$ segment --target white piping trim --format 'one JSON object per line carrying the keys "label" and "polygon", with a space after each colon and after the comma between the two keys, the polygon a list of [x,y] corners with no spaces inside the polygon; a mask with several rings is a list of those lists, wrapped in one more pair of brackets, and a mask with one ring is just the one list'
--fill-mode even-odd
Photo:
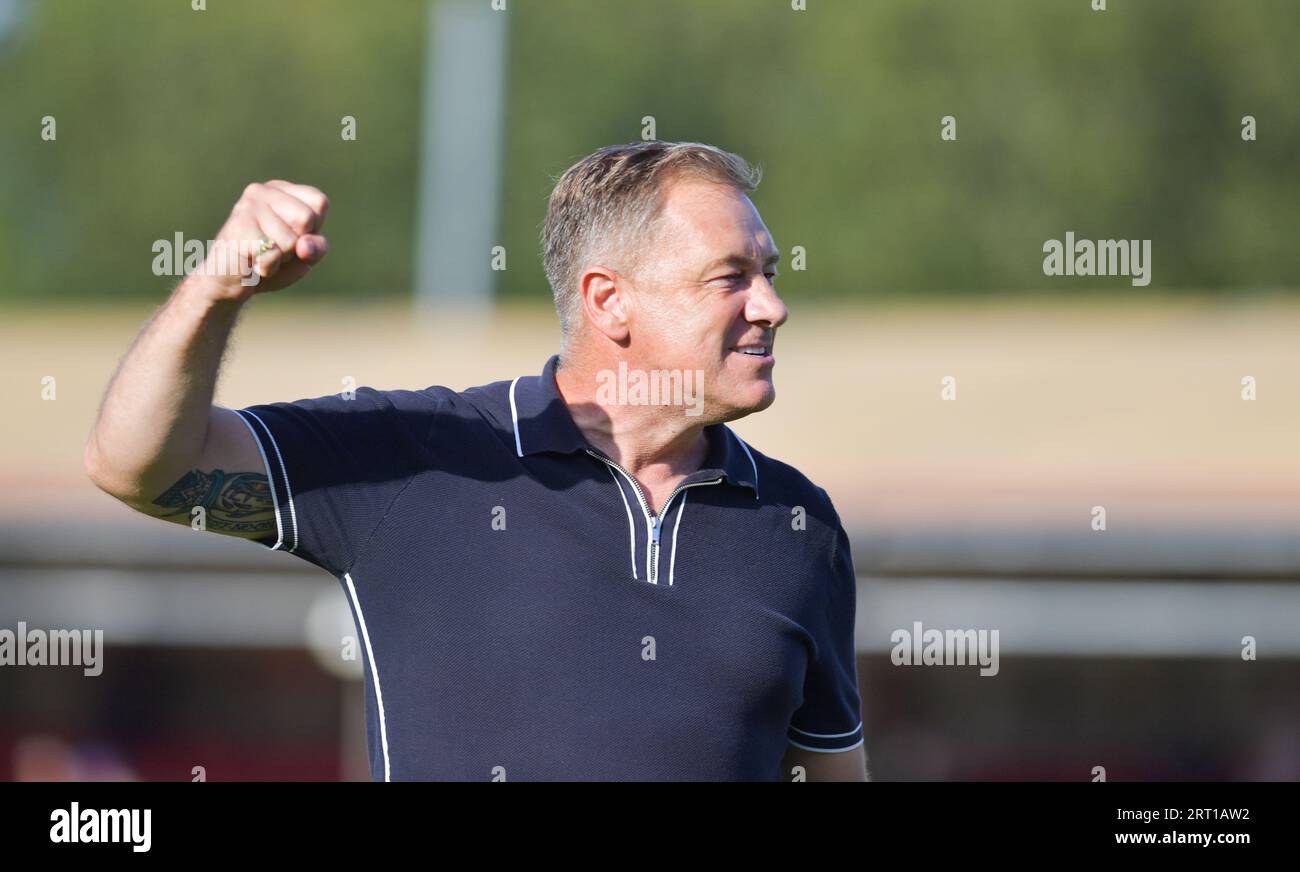
{"label": "white piping trim", "polygon": [[248,429],[253,439],[266,470],[273,500],[274,511],[277,529],[277,540],[270,550],[279,550],[284,543],[284,537],[279,500],[275,483],[275,476],[271,468],[260,438],[253,426],[244,415],[241,410],[233,410]]}
{"label": "white piping trim", "polygon": [[378,669],[364,617],[355,587],[349,573],[345,573],[344,577],[351,598],[370,664],[377,704],[382,749],[384,760],[384,782],[390,782],[391,775],[388,740],[386,732],[386,720]]}
{"label": "white piping trim", "polygon": [[[757,500],[759,497],[758,481],[759,477],[756,463],[749,448],[743,439],[736,435],[736,438],[750,460],[754,474],[754,487]],[[734,436],[734,431],[732,431]]]}
{"label": "white piping trim", "polygon": [[803,735],[815,738],[838,738],[856,734],[858,730],[862,728],[861,720],[856,727],[846,732],[835,734],[819,734],[813,733],[796,728],[790,725],[790,729]]}
{"label": "white piping trim", "polygon": [[823,753],[836,753],[853,750],[860,746],[864,743],[864,739],[860,739],[853,745],[843,748],[821,748],[811,747],[794,741],[787,738],[788,743],[804,750]]}
{"label": "white piping trim", "polygon": [[509,391],[509,397],[517,456],[523,458],[523,454],[521,445],[517,409],[515,397],[515,391],[516,385],[520,377],[518,375],[511,383]]}
{"label": "white piping trim", "polygon": [[255,412],[244,410],[250,415],[262,426],[271,442],[279,463],[285,484],[290,516],[294,539],[293,546],[288,549],[288,553],[294,553],[300,541],[291,484],[287,472],[287,468],[285,464],[277,442],[271,430]]}
{"label": "white piping trim", "polygon": [[634,579],[638,579],[635,555],[635,533],[634,522],[626,494],[618,480],[618,478],[613,468],[606,464],[607,471],[609,471],[615,482],[624,503],[627,516],[629,522],[630,544],[631,561],[634,577]]}
{"label": "white piping trim", "polygon": [[673,585],[675,562],[675,556],[677,545],[677,534],[681,519],[687,499],[687,490],[683,488],[682,497],[674,527],[670,557],[669,587]]}

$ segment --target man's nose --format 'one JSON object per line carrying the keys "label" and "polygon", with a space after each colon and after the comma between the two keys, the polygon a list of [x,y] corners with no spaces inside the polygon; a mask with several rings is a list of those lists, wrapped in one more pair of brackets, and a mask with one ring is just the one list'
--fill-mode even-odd
{"label": "man's nose", "polygon": [[774,329],[784,323],[788,317],[788,310],[776,290],[773,283],[765,276],[761,276],[759,280],[751,285],[751,291],[746,308],[746,320],[752,323],[767,323]]}

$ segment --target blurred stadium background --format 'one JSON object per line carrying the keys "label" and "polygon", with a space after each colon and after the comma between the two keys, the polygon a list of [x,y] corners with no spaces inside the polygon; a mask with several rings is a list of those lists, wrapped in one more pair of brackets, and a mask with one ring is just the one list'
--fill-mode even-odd
{"label": "blurred stadium background", "polygon": [[[640,138],[652,117],[657,138],[712,141],[762,164],[766,178],[754,199],[782,249],[805,246],[808,267],[779,279],[792,319],[781,333],[776,406],[735,428],[759,449],[796,465],[829,490],[851,532],[859,578],[859,664],[870,767],[876,779],[1089,779],[1103,765],[1110,780],[1300,778],[1300,358],[1296,239],[1300,6],[1289,0],[1146,0],[1092,12],[1088,0],[810,0],[802,13],[785,0],[618,2],[439,0],[385,3],[208,1],[203,12],[187,3],[0,1],[0,403],[0,627],[103,628],[108,648],[101,677],[70,668],[0,668],[0,778],[189,780],[196,765],[211,779],[366,779],[359,666],[339,660],[339,637],[353,632],[337,581],[293,557],[137,516],[95,489],[81,471],[81,446],[115,362],[176,280],[152,274],[154,240],[211,237],[247,181],[280,177],[316,184],[331,196],[330,260],[304,284],[249,305],[227,358],[217,400],[230,407],[374,387],[466,386],[538,371],[558,338],[536,244],[551,178],[593,147]],[[1153,282],[1042,276],[1042,244],[1069,231],[1083,238],[1152,239]],[[1001,672],[892,666],[890,632],[913,625],[999,629]],[[942,116],[956,116],[958,140],[939,141]],[[1241,116],[1257,118],[1258,140],[1242,141]],[[1241,659],[1245,635],[1258,639],[1258,660]],[[1091,530],[1096,505],[1107,507],[1108,530]],[[946,376],[956,378],[958,400],[939,399]],[[1245,376],[1256,379],[1258,399],[1241,399]],[[355,119],[356,139],[341,137],[344,115]],[[490,268],[498,244],[508,268]]]}

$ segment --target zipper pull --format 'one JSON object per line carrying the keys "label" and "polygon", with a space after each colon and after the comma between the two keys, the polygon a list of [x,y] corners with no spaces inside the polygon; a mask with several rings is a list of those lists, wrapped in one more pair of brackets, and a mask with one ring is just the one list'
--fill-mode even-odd
{"label": "zipper pull", "polygon": [[661,518],[657,515],[652,517],[651,522],[651,527],[650,568],[649,574],[651,583],[657,583],[658,569],[658,560],[660,540],[661,522]]}

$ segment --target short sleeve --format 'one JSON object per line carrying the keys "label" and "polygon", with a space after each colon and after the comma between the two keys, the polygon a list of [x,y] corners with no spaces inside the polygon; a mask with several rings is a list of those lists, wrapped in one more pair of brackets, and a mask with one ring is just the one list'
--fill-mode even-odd
{"label": "short sleeve", "polygon": [[[257,405],[235,410],[257,441],[268,476],[275,509],[277,533],[257,541],[271,549],[289,552],[338,576],[349,570],[401,491],[427,463],[425,436],[430,430],[433,409],[412,391],[392,392],[363,387],[353,393]],[[400,411],[393,399],[400,393]],[[428,416],[415,413],[428,409]]]}
{"label": "short sleeve", "polygon": [[788,731],[788,741],[803,749],[826,752],[848,751],[863,744],[862,708],[856,670],[855,622],[856,614],[856,581],[848,537],[842,525],[838,525],[823,611],[817,628],[817,653],[815,661],[809,663],[805,674],[803,703],[792,715]]}

